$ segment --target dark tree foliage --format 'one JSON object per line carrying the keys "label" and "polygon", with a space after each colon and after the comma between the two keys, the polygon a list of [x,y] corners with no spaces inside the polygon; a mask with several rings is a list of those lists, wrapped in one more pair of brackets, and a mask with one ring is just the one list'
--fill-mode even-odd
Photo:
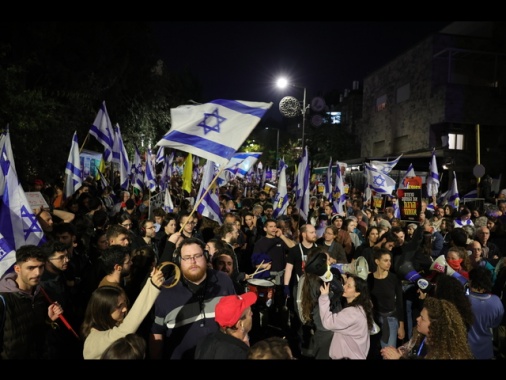
{"label": "dark tree foliage", "polygon": [[199,99],[200,86],[190,73],[169,73],[161,60],[149,24],[140,22],[41,22],[37,23],[0,23],[0,130],[9,126],[10,135],[18,177],[23,184],[29,184],[36,176],[52,182],[63,176],[73,133],[77,131],[80,147],[101,152],[104,148],[92,137],[87,135],[102,102],[106,101],[106,106],[113,125],[119,124],[127,150],[133,153],[133,143],[138,144],[141,133],[153,142],[153,146],[170,127],[170,108],[186,103],[188,99]]}

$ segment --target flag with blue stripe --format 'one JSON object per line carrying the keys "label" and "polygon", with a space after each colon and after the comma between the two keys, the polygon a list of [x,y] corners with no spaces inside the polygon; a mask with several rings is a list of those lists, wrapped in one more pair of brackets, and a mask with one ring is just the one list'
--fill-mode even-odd
{"label": "flag with blue stripe", "polygon": [[324,184],[324,191],[323,195],[326,199],[331,200],[332,198],[332,157],[330,157],[329,165],[328,165],[326,178]]}
{"label": "flag with blue stripe", "polygon": [[434,149],[432,152],[432,158],[431,162],[429,166],[429,174],[426,179],[427,192],[429,197],[437,196],[439,188],[440,180],[438,172],[438,168],[436,158],[436,153]]}
{"label": "flag with blue stripe", "polygon": [[115,134],[114,140],[115,142],[115,147],[118,151],[113,152],[113,155],[118,155],[119,160],[117,163],[119,164],[120,180],[120,187],[125,190],[129,189],[130,181],[130,163],[128,159],[128,154],[121,135],[120,127],[117,123],[114,130]]}
{"label": "flag with blue stripe", "polygon": [[376,169],[384,174],[389,174],[399,161],[402,156],[402,153],[401,155],[392,161],[384,161],[374,160],[370,161],[370,166],[374,167]]}
{"label": "flag with blue stripe", "polygon": [[455,172],[453,172],[453,177],[452,185],[447,194],[447,198],[448,202],[454,209],[458,209],[459,207],[460,199],[459,192],[457,186],[457,181]]}
{"label": "flag with blue stripe", "polygon": [[149,148],[148,151],[145,165],[146,165],[144,181],[145,186],[151,191],[149,192],[153,192],[155,191],[157,186],[156,181],[156,176],[151,157],[151,151]]}
{"label": "flag with blue stripe", "polygon": [[214,162],[219,165],[226,165],[272,105],[272,103],[241,101],[218,99],[202,105],[186,105],[171,109],[172,127],[157,144],[157,146],[167,146],[178,150],[185,151]]}
{"label": "flag with blue stripe", "polygon": [[1,232],[0,234],[0,278],[8,271],[12,268],[16,261],[16,254],[15,250],[10,247],[9,244]]}
{"label": "flag with blue stripe", "polygon": [[0,220],[1,232],[8,247],[16,250],[24,245],[40,245],[45,242],[45,236],[35,214],[32,210],[25,193],[19,181],[13,166],[8,158],[7,150],[11,149],[9,135],[0,154],[0,165],[5,181],[4,191],[0,205]]}
{"label": "flag with blue stripe", "polygon": [[217,222],[221,225],[223,223],[220,206],[219,197],[219,189],[216,181],[211,185],[213,179],[218,173],[218,169],[215,163],[208,159],[203,169],[203,174],[198,194],[196,199],[198,204],[196,211],[203,216]]}
{"label": "flag with blue stripe", "polygon": [[377,193],[391,195],[395,188],[396,183],[393,179],[376,168],[365,163],[365,174],[367,178],[367,181],[369,188]]}
{"label": "flag with blue stripe", "polygon": [[296,205],[302,218],[307,219],[309,211],[310,176],[308,150],[307,152],[307,146],[306,146],[302,157],[298,166],[297,179],[297,189],[295,194],[296,198]]}
{"label": "flag with blue stripe", "polygon": [[111,162],[113,159],[114,137],[114,132],[113,127],[106,108],[105,101],[103,101],[94,121],[90,129],[89,134],[95,137],[104,147],[104,160],[107,162]]}
{"label": "flag with blue stripe", "polygon": [[[6,129],[0,136],[0,152],[5,155],[7,160],[11,162],[11,170],[16,172],[13,155],[10,139],[9,130],[9,126],[7,125]],[[4,191],[6,181],[4,176],[2,170],[0,170],[0,196],[2,196]]]}
{"label": "flag with blue stripe", "polygon": [[341,166],[339,162],[337,162],[337,166],[335,184],[332,194],[332,198],[333,200],[332,204],[334,212],[341,214],[345,211],[344,207],[346,202],[346,193],[345,193],[341,170]]}
{"label": "flag with blue stripe", "polygon": [[280,162],[280,173],[278,183],[277,193],[275,197],[274,204],[273,217],[277,219],[277,217],[285,214],[289,203],[289,198],[287,189],[286,174],[286,170],[287,166],[282,159]]}
{"label": "flag with blue stripe", "polygon": [[134,143],[134,157],[133,164],[131,170],[132,179],[131,177],[132,186],[138,190],[143,192],[144,186],[144,172],[142,167],[142,163],[140,153],[136,145]]}
{"label": "flag with blue stripe", "polygon": [[79,151],[79,147],[78,140],[77,131],[75,131],[72,140],[71,147],[66,166],[65,171],[66,176],[65,185],[65,196],[68,200],[82,185],[82,175]]}
{"label": "flag with blue stripe", "polygon": [[405,189],[407,185],[407,178],[415,177],[416,175],[412,163],[410,163],[408,168],[399,186],[400,189]]}

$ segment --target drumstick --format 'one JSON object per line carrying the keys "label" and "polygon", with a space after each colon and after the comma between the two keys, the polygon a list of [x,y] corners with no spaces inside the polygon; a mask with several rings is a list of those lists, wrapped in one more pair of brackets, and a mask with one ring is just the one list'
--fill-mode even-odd
{"label": "drumstick", "polygon": [[252,274],[250,275],[253,277],[255,275],[263,272],[269,270],[269,269],[264,268],[264,269],[257,271],[256,271]]}
{"label": "drumstick", "polygon": [[251,275],[254,276],[257,272],[258,274],[258,271],[263,264],[265,260],[262,260],[262,261],[256,269],[254,273]]}

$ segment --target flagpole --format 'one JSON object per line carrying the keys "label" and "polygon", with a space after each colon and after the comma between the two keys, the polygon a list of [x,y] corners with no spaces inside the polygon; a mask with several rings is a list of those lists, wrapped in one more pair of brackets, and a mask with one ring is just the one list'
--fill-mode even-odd
{"label": "flagpole", "polygon": [[89,132],[88,132],[84,140],[82,146],[81,144],[80,153],[81,153],[89,137]]}
{"label": "flagpole", "polygon": [[202,201],[214,184],[218,178],[224,170],[226,166],[227,165],[222,165],[220,170],[209,184],[209,185],[206,190],[199,199],[195,203],[194,207],[186,221],[181,227],[179,232],[180,234],[183,230],[185,226],[190,219],[190,218],[194,213]]}

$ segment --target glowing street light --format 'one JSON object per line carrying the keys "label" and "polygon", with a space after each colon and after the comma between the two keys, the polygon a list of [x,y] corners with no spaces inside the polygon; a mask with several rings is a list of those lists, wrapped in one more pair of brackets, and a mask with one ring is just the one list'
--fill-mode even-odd
{"label": "glowing street light", "polygon": [[[299,105],[298,102],[295,98],[288,96],[282,99],[280,103],[280,111],[284,116],[289,117],[295,117],[300,111],[302,114],[302,137],[301,141],[302,149],[302,155],[304,151],[305,124],[306,120],[306,112],[309,105],[306,105],[306,87],[289,83],[289,81],[285,78],[279,78],[276,85],[280,88],[284,88],[288,86],[296,88],[303,89],[303,96],[302,109]],[[294,105],[294,99],[297,102]]]}

